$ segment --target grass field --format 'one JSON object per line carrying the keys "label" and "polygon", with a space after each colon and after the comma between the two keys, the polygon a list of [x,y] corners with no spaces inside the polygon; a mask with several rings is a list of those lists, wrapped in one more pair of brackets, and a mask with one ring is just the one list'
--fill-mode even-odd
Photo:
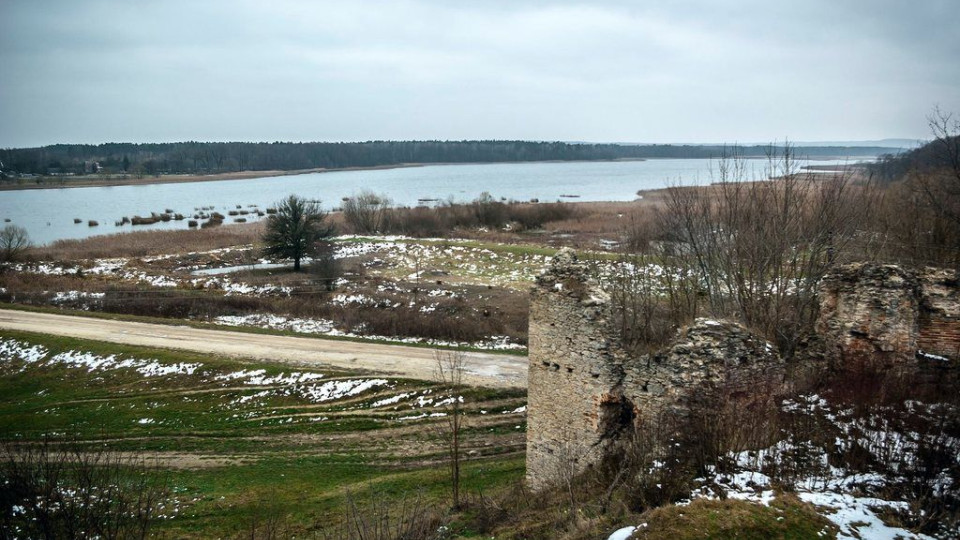
{"label": "grass field", "polygon": [[[166,474],[174,497],[165,505],[157,532],[166,537],[233,537],[248,529],[253,519],[274,515],[304,533],[340,520],[346,493],[362,499],[374,492],[389,499],[419,492],[428,500],[439,504],[446,496],[446,470],[441,436],[446,412],[442,403],[452,397],[434,382],[369,377],[338,370],[293,370],[288,366],[243,363],[235,360],[5,331],[0,342],[0,439],[14,446],[47,440],[141,456],[159,467],[158,474]],[[491,493],[523,477],[524,392],[470,388],[458,393],[464,398],[467,420],[464,435],[464,490]]]}

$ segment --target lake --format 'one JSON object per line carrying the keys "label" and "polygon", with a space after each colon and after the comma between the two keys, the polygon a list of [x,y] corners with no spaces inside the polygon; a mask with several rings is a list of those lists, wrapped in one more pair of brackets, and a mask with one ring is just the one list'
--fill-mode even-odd
{"label": "lake", "polygon": [[[292,193],[311,199],[320,199],[327,210],[340,206],[342,199],[364,189],[389,196],[397,205],[415,206],[422,198],[468,202],[486,191],[495,197],[524,201],[536,198],[543,202],[564,201],[633,201],[638,190],[661,188],[671,184],[705,184],[714,180],[716,161],[704,159],[653,159],[642,161],[590,162],[554,162],[442,165],[389,169],[343,171],[225,181],[126,186],[44,189],[0,192],[0,218],[26,228],[33,242],[38,245],[60,240],[136,230],[186,229],[187,221],[173,221],[146,226],[114,225],[124,217],[144,216],[170,209],[189,217],[200,207],[211,207],[224,214],[240,205],[246,208],[252,204],[264,209]],[[755,179],[765,178],[765,160],[748,160]],[[845,164],[849,160],[815,160],[798,164]],[[87,220],[96,220],[101,225],[89,228]],[[255,221],[256,214],[243,216]],[[74,218],[81,219],[82,223],[74,224]],[[574,194],[577,198],[562,198]]]}

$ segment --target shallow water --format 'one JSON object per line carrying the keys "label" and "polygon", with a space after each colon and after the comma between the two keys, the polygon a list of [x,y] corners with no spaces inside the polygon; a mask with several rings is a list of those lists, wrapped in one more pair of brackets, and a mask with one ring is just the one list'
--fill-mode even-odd
{"label": "shallow water", "polygon": [[[0,192],[0,218],[26,228],[34,244],[44,244],[60,239],[79,238],[135,230],[187,229],[187,220],[164,222],[146,226],[114,225],[125,216],[148,216],[169,209],[189,217],[200,207],[212,207],[225,215],[239,205],[248,210],[267,208],[292,193],[312,199],[320,199],[327,210],[340,206],[342,198],[366,189],[389,196],[395,204],[413,206],[425,199],[466,202],[487,191],[495,197],[525,201],[536,198],[543,202],[558,201],[617,201],[634,200],[637,190],[662,188],[670,184],[704,184],[714,180],[715,161],[704,159],[654,159],[643,161],[591,162],[551,162],[422,166],[391,169],[344,171],[226,181],[12,191]],[[752,179],[765,178],[765,160],[750,160]],[[817,160],[811,164],[844,164],[842,160]],[[88,227],[87,220],[97,220],[100,226]],[[243,217],[252,222],[258,219],[254,213]],[[82,219],[82,223],[74,224],[74,218]]]}

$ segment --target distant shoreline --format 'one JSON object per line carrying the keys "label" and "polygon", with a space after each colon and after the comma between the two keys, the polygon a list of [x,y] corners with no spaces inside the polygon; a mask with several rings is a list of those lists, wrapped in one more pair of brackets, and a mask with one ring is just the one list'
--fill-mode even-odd
{"label": "distant shoreline", "polygon": [[37,189],[62,189],[92,187],[125,186],[239,180],[334,172],[382,170],[431,166],[476,165],[554,163],[615,162],[627,162],[646,161],[650,159],[674,159],[672,158],[617,158],[613,159],[577,160],[502,161],[492,162],[456,162],[406,163],[356,167],[330,168],[317,168],[285,171],[281,170],[247,171],[201,175],[168,175],[135,177],[127,174],[125,178],[103,178],[90,176],[76,177],[64,177],[62,184],[58,177],[43,176],[43,183],[0,184],[0,191],[32,190]]}
{"label": "distant shoreline", "polygon": [[43,183],[1,184],[0,191],[7,191],[41,189],[65,189],[74,188],[164,184],[240,180],[272,177],[291,176],[316,173],[345,171],[390,169],[422,166],[426,164],[394,164],[377,166],[336,168],[337,169],[319,168],[284,171],[279,170],[247,171],[201,175],[173,175],[145,176],[138,178],[133,175],[129,175],[125,178],[73,177],[65,177],[62,183],[57,177],[43,177]]}
{"label": "distant shoreline", "polygon": [[[43,179],[43,183],[38,183],[33,179],[25,179],[23,183],[0,183],[0,191],[11,191],[45,189],[58,189],[184,183],[239,180],[277,177],[330,172],[365,171],[434,166],[477,165],[554,163],[630,162],[645,161],[653,161],[663,159],[702,159],[709,160],[715,158],[666,158],[624,158],[585,160],[547,160],[525,161],[404,163],[369,166],[334,168],[315,168],[284,171],[280,170],[242,171],[201,175],[184,174],[137,177],[133,175],[126,175],[120,178],[103,178],[95,176],[65,177],[61,180],[54,176],[38,177]],[[832,170],[863,167],[861,162],[852,162],[844,165],[809,165],[803,168],[809,170]],[[813,161],[836,159],[832,157],[806,158]],[[748,157],[744,159],[766,159],[761,157]]]}

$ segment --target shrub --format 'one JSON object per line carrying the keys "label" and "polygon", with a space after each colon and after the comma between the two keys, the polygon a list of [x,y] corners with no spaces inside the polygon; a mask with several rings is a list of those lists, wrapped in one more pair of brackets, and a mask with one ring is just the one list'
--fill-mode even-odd
{"label": "shrub", "polygon": [[365,190],[345,200],[342,209],[344,219],[356,233],[369,234],[387,231],[392,202],[387,196],[375,194],[369,190]]}
{"label": "shrub", "polygon": [[84,448],[71,444],[58,444],[49,441],[37,446],[5,444],[0,450],[0,499],[0,529],[5,537],[40,538],[98,538],[109,539],[146,538],[168,493],[166,481],[141,458],[125,458],[98,448]]}
{"label": "shrub", "polygon": [[2,229],[0,229],[0,262],[15,262],[20,260],[31,245],[28,233],[25,228],[15,225],[7,225]]}

